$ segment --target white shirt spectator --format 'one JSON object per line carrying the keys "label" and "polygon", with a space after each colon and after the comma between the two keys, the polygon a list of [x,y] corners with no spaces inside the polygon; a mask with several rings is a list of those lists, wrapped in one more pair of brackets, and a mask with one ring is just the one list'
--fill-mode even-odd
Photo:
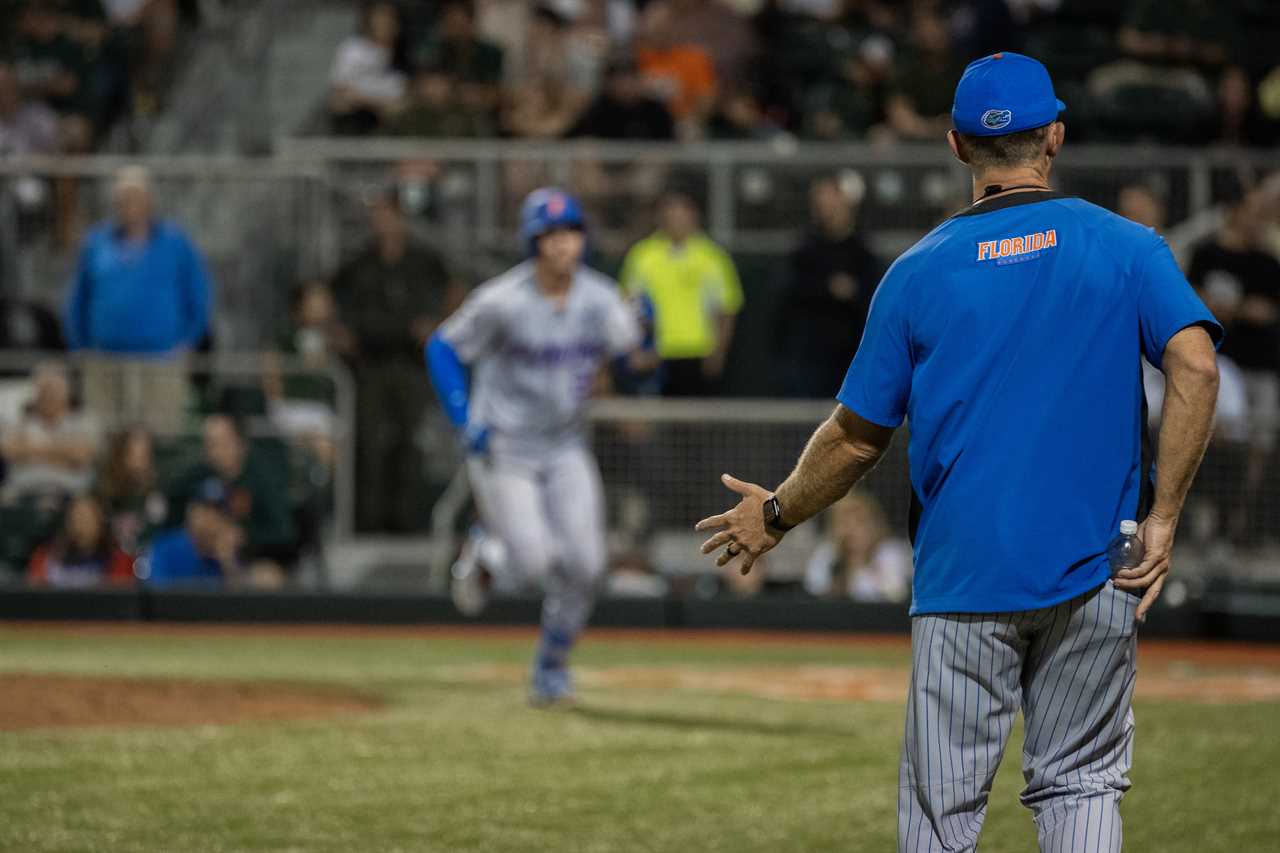
{"label": "white shirt spectator", "polygon": [[[1229,357],[1218,355],[1219,386],[1215,417],[1215,433],[1224,439],[1236,442],[1247,442],[1250,436],[1250,417],[1245,378],[1242,372]],[[1144,388],[1147,399],[1149,424],[1154,428],[1160,420],[1165,390],[1165,375],[1143,359],[1142,363]]]}
{"label": "white shirt spectator", "polygon": [[[843,593],[854,600],[871,602],[904,601],[909,598],[913,563],[913,553],[910,545],[904,540],[891,538],[882,541],[872,549],[870,557],[864,565],[848,567],[846,588]],[[815,549],[807,564],[803,584],[806,591],[812,595],[824,597],[842,593],[832,589],[837,575],[838,562],[841,558],[837,543],[826,539]]]}
{"label": "white shirt spectator", "polygon": [[110,20],[116,25],[131,25],[136,22],[140,13],[150,0],[102,0],[102,4]]}
{"label": "white shirt spectator", "polygon": [[330,81],[333,86],[348,87],[364,98],[376,101],[393,101],[401,99],[405,95],[407,84],[405,76],[393,68],[391,50],[359,34],[348,37],[340,44],[331,70]]}
{"label": "white shirt spectator", "polygon": [[56,152],[58,138],[57,115],[43,103],[29,102],[22,104],[11,116],[0,115],[0,158],[12,156],[51,154]]}
{"label": "white shirt spectator", "polygon": [[[93,470],[92,464],[76,465],[41,458],[11,461],[2,493],[7,500],[27,495],[67,494],[86,494],[92,482]],[[15,439],[29,447],[47,449],[69,445],[97,447],[99,442],[99,432],[93,419],[85,414],[69,412],[55,423],[50,423],[31,413],[26,414],[11,430],[6,431],[6,440]]]}

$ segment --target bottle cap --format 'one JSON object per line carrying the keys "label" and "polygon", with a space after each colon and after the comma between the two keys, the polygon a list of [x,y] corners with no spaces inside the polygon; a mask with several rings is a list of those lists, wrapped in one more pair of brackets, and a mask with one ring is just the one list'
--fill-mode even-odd
{"label": "bottle cap", "polygon": [[1136,521],[1130,520],[1125,520],[1120,522],[1120,532],[1125,535],[1133,535],[1137,533],[1138,525]]}

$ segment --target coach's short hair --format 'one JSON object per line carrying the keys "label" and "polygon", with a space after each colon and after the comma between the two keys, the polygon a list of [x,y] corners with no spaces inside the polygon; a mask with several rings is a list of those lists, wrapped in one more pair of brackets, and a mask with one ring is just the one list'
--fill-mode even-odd
{"label": "coach's short hair", "polygon": [[1016,166],[1037,160],[1042,155],[1051,125],[1045,125],[1040,127],[999,136],[976,136],[959,134],[966,155],[972,167],[979,169]]}

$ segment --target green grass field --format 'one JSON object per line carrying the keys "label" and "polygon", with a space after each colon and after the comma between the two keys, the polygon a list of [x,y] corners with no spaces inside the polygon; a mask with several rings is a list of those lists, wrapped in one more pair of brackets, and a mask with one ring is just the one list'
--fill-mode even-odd
{"label": "green grass field", "polygon": [[[0,626],[0,671],[304,682],[348,688],[385,699],[383,710],[326,720],[183,727],[55,728],[0,732],[0,851],[516,851],[887,851],[893,848],[902,703],[759,698],[686,679],[682,687],[631,686],[597,676],[638,667],[717,674],[745,667],[783,677],[797,666],[905,667],[907,653],[899,647],[848,642],[651,640],[597,633],[578,656],[586,682],[577,710],[539,711],[527,707],[520,679],[533,635],[371,633],[122,632]],[[1124,805],[1127,849],[1142,852],[1279,850],[1280,702],[1215,703],[1142,700],[1137,707],[1139,731],[1133,789]],[[1033,824],[1018,804],[1020,745],[1016,734],[995,787],[982,849],[986,853],[1035,850]]]}

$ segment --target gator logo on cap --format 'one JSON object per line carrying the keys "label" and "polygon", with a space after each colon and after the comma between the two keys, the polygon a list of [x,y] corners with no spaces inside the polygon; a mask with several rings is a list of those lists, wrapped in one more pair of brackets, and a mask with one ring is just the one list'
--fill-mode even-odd
{"label": "gator logo on cap", "polygon": [[983,113],[980,120],[982,125],[989,130],[998,130],[1007,127],[1012,121],[1012,112],[1007,109],[990,109]]}

